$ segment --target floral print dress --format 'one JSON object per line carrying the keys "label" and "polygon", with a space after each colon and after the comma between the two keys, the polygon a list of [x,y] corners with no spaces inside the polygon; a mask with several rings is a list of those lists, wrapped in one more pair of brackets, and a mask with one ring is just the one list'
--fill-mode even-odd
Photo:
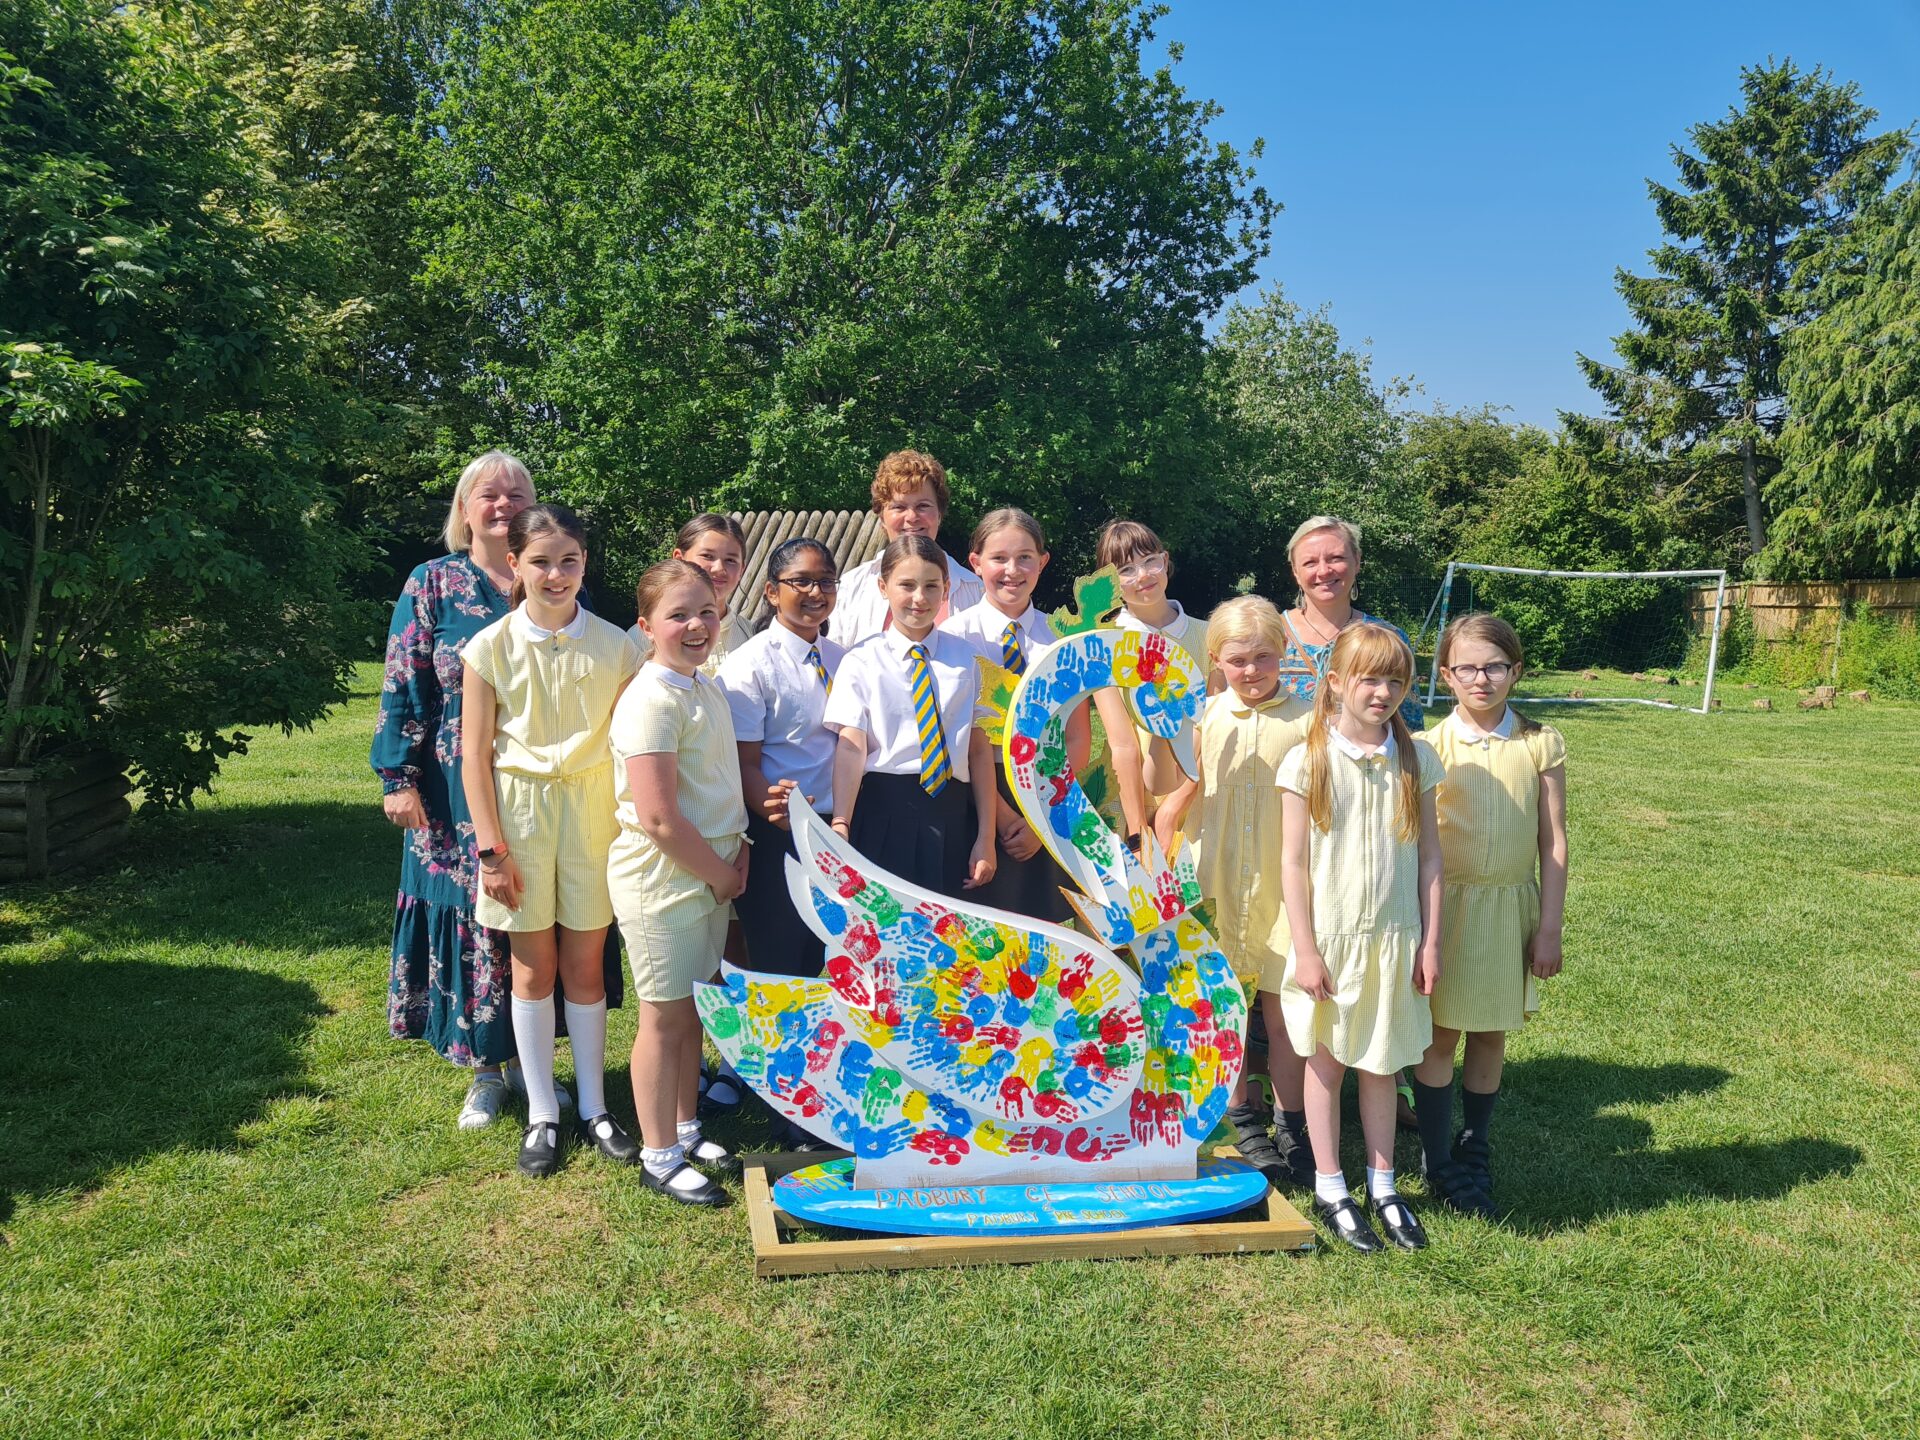
{"label": "floral print dress", "polygon": [[422,564],[411,573],[396,604],[388,636],[380,707],[370,759],[385,792],[416,788],[427,817],[426,828],[407,830],[394,928],[388,1006],[390,1030],[398,1038],[425,1038],[444,1058],[460,1066],[495,1066],[514,1054],[510,1006],[510,961],[506,936],[475,924],[474,901],[478,870],[475,836],[461,781],[462,648],[471,637],[509,611],[508,598],[466,554],[455,553]]}
{"label": "floral print dress", "polygon": [[[1282,616],[1288,642],[1279,666],[1279,685],[1289,693],[1309,704],[1313,703],[1332,648],[1332,641],[1317,645],[1308,642],[1295,627],[1289,613]],[[1411,732],[1420,732],[1424,727],[1424,710],[1416,697],[1417,685],[1407,696],[1399,709]],[[1367,622],[1384,625],[1407,641],[1406,633],[1396,625],[1354,609],[1351,623]]]}

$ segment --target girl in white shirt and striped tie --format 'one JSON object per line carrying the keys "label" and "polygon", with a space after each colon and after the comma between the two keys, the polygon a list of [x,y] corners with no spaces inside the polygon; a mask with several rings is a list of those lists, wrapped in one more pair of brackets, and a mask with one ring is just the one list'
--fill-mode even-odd
{"label": "girl in white shirt and striped tie", "polygon": [[[952,616],[940,628],[972,645],[983,656],[1021,677],[1057,640],[1047,620],[1032,602],[1033,592],[1050,558],[1043,530],[1035,518],[1017,507],[1003,507],[985,515],[973,533],[968,561],[985,585],[981,602]],[[993,880],[981,890],[979,899],[996,909],[1062,922],[1072,917],[1060,887],[1067,879],[1015,804],[999,756],[994,757],[997,797],[996,836],[999,858]],[[1067,718],[1064,741],[1068,760],[1076,774],[1087,764],[1091,748],[1091,726],[1085,701]]]}
{"label": "girl in white shirt and striped tie", "polygon": [[994,763],[986,736],[972,724],[980,690],[973,646],[934,627],[948,591],[945,556],[930,538],[908,534],[893,540],[882,554],[878,572],[892,624],[852,649],[840,663],[826,706],[823,724],[838,735],[833,771],[832,826],[873,862],[914,885],[951,896],[986,884],[996,871]]}

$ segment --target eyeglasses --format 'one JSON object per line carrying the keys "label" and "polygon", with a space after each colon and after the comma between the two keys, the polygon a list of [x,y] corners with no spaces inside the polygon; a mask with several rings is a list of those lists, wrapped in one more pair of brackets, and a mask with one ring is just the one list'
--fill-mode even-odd
{"label": "eyeglasses", "polygon": [[1160,576],[1166,572],[1168,556],[1162,552],[1118,568],[1118,575],[1123,582],[1133,583],[1144,578]]}
{"label": "eyeglasses", "polygon": [[775,577],[775,583],[793,587],[796,591],[817,593],[823,595],[836,594],[838,587],[838,579],[821,577]]}
{"label": "eyeglasses", "polygon": [[1484,666],[1464,665],[1451,665],[1444,667],[1449,674],[1467,683],[1475,683],[1483,679],[1497,684],[1507,678],[1515,667],[1509,662],[1495,662]]}

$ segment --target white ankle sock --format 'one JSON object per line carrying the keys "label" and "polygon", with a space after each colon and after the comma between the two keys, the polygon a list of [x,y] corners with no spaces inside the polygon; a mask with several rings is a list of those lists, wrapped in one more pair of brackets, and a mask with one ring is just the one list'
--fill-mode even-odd
{"label": "white ankle sock", "polygon": [[592,1004],[578,1004],[571,1000],[564,1002],[567,1025],[575,1067],[578,1114],[583,1122],[607,1112],[604,1094],[604,1074],[607,1021],[607,1006],[604,998]]}
{"label": "white ankle sock", "polygon": [[1382,1196],[1396,1192],[1395,1172],[1392,1167],[1381,1169],[1366,1167],[1367,1192],[1370,1198],[1377,1200]]}
{"label": "white ankle sock", "polygon": [[680,1144],[684,1147],[696,1142],[702,1137],[703,1123],[699,1118],[690,1120],[677,1121],[676,1126],[677,1138]]}
{"label": "white ankle sock", "polygon": [[1325,1203],[1331,1205],[1350,1198],[1350,1191],[1343,1173],[1339,1172],[1324,1174],[1316,1171],[1315,1178],[1315,1197]]}
{"label": "white ankle sock", "polygon": [[512,1025],[528,1099],[528,1122],[558,1122],[559,1114],[553,1075],[556,1024],[554,998],[550,995],[540,1000],[526,1000],[514,995],[511,1001]]}

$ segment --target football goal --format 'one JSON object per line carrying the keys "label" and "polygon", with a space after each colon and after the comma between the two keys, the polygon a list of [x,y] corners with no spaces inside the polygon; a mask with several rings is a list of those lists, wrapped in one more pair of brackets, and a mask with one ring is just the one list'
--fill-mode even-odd
{"label": "football goal", "polygon": [[[1527,651],[1527,667],[1514,697],[1533,704],[1592,703],[1636,704],[1705,714],[1711,708],[1720,637],[1725,618],[1726,572],[1722,569],[1615,572],[1534,569],[1451,561],[1421,627],[1418,649],[1431,654],[1448,622],[1460,615],[1479,612],[1496,614],[1513,625]],[[1428,665],[1425,701],[1450,700],[1435,665]]]}

